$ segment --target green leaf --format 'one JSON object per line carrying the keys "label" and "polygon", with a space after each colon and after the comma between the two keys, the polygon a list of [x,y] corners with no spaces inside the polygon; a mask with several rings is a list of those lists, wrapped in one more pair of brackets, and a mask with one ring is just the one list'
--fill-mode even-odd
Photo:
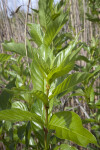
{"label": "green leaf", "polygon": [[100,18],[99,17],[95,17],[92,15],[88,13],[86,13],[87,17],[86,19],[92,22],[100,22]]}
{"label": "green leaf", "polygon": [[61,145],[56,147],[54,150],[60,150],[58,149],[63,150],[78,150],[76,148],[67,144],[61,144]]}
{"label": "green leaf", "polygon": [[73,50],[71,54],[66,58],[65,59],[66,64],[70,62],[77,61],[77,56],[81,49],[82,49],[83,45],[79,46],[81,47],[75,48],[75,50]]}
{"label": "green leaf", "polygon": [[89,77],[88,78],[88,79],[91,78],[97,74],[100,73],[100,66],[99,66],[92,72],[94,73],[91,73]]}
{"label": "green leaf", "polygon": [[78,55],[76,60],[82,60],[86,62],[87,63],[89,63],[90,62],[88,58],[82,55]]}
{"label": "green leaf", "polygon": [[15,108],[11,109],[6,110],[8,109],[0,111],[0,120],[2,121],[3,120],[15,122],[24,121],[33,121],[41,125],[42,126],[43,126],[43,122],[39,116],[34,113],[32,113],[28,111],[23,111],[19,109]]}
{"label": "green leaf", "polygon": [[9,42],[7,43],[3,43],[2,45],[4,50],[9,51],[15,52],[23,56],[25,56],[25,45],[22,43]]}
{"label": "green leaf", "polygon": [[33,89],[36,90],[37,90],[41,91],[45,93],[46,91],[46,81],[42,73],[41,72],[37,63],[34,59],[31,66],[31,76],[33,85]]}
{"label": "green leaf", "polygon": [[88,73],[74,73],[70,75],[66,78],[66,79],[53,90],[52,95],[48,98],[50,99],[59,94],[73,87],[79,83],[80,83],[86,79],[90,74]]}
{"label": "green leaf", "polygon": [[55,68],[52,70],[50,72],[47,77],[47,80],[50,85],[56,78],[57,78],[66,74],[70,72],[74,66],[74,63],[70,63],[68,64],[64,67],[65,66],[61,64],[59,67]]}
{"label": "green leaf", "polygon": [[58,138],[65,139],[72,141],[81,146],[85,147],[90,143],[97,144],[96,138],[90,133],[87,129],[83,128],[82,123],[80,117],[75,113],[70,111],[64,112],[65,111],[56,113],[53,115],[49,124],[49,129],[51,129],[55,130],[55,134]]}
{"label": "green leaf", "polygon": [[83,124],[90,123],[97,123],[97,120],[95,119],[90,118],[92,119],[83,119],[82,122]]}
{"label": "green leaf", "polygon": [[26,130],[25,139],[25,145],[26,149],[29,149],[29,140],[31,136],[31,123],[29,121],[26,126]]}
{"label": "green leaf", "polygon": [[27,111],[28,110],[27,107],[23,102],[19,101],[16,101],[12,103],[12,108],[15,108],[20,109],[24,111]]}
{"label": "green leaf", "polygon": [[44,28],[42,29],[46,30],[47,26],[51,19],[51,13],[49,5],[49,1],[45,0],[39,0],[39,19],[40,25]]}
{"label": "green leaf", "polygon": [[[31,75],[33,86],[33,90],[36,91],[41,91],[42,94],[42,91],[45,95],[46,93],[46,81],[42,73],[41,72],[37,63],[35,60],[36,59],[34,59],[31,66]],[[48,105],[47,102],[46,98],[44,95],[45,99],[43,101],[43,99],[42,97],[43,102],[41,101],[35,100],[37,101],[33,104],[35,105],[31,107],[33,107],[33,112],[37,113],[38,115],[39,113],[42,118],[42,120],[44,115],[43,112],[44,108],[43,103],[45,100],[46,105]]]}
{"label": "green leaf", "polygon": [[33,24],[29,24],[27,25],[31,28],[30,29],[29,31],[33,41],[39,46],[42,44],[43,40],[42,31],[41,33],[40,25],[39,24],[35,24],[31,23]]}
{"label": "green leaf", "polygon": [[39,99],[47,106],[48,106],[48,98],[46,94],[41,91],[35,90],[37,91],[33,91],[32,93],[35,97]]}
{"label": "green leaf", "polygon": [[[9,51],[14,52],[23,56],[27,56],[26,55],[25,45],[22,43],[8,42],[9,43],[4,43],[2,44],[3,48],[5,51]],[[32,50],[28,49],[28,57],[33,58],[32,54]]]}
{"label": "green leaf", "polygon": [[53,40],[58,33],[61,29],[67,20],[67,14],[66,13],[62,13],[61,15],[57,17],[53,22],[52,19],[48,25],[47,31],[46,31],[44,39],[44,43],[49,46],[50,46]]}
{"label": "green leaf", "polygon": [[[38,101],[37,98],[34,103],[31,107],[31,108],[32,113],[34,113],[40,116],[43,121],[45,117],[44,116],[44,106],[42,101]],[[44,120],[44,122],[45,122],[45,121]],[[39,128],[40,130],[40,127]]]}
{"label": "green leaf", "polygon": [[[78,42],[78,35],[77,37],[76,35],[75,40],[71,41],[68,47],[62,51],[58,53],[54,60],[53,66],[56,67],[60,65],[63,61],[65,62],[70,54],[72,53],[73,55],[72,50],[74,49]],[[77,49],[81,50],[80,49],[81,47]],[[66,62],[66,64],[67,64],[67,63]]]}
{"label": "green leaf", "polygon": [[12,56],[10,55],[1,53],[0,56],[0,62],[6,61]]}
{"label": "green leaf", "polygon": [[73,38],[71,33],[65,33],[63,34],[62,34],[58,36],[55,37],[53,41],[53,45],[58,48],[59,47],[63,48],[62,47],[62,44],[69,39],[71,40]]}
{"label": "green leaf", "polygon": [[[42,46],[40,47],[39,51],[42,51],[38,53],[37,52],[36,53],[34,52],[34,59],[35,59],[35,61],[37,62],[38,66],[41,71],[44,72],[47,74],[49,73],[50,67],[49,66],[48,63],[46,63],[46,61],[48,57],[48,54],[50,54],[48,53],[48,49],[46,49],[45,47],[43,49]],[[45,59],[44,56],[42,56],[44,54],[45,55]],[[45,54],[47,54],[47,56]],[[47,53],[48,53],[48,54]]]}
{"label": "green leaf", "polygon": [[[0,95],[0,109],[5,109],[10,107],[10,105],[9,101],[13,96],[13,94],[11,94],[4,89]],[[11,83],[10,81],[6,87],[7,89],[11,89],[11,88],[15,87],[15,83],[16,79],[12,80]]]}
{"label": "green leaf", "polygon": [[44,131],[40,129],[39,130],[37,126],[34,126],[33,122],[32,124],[31,122],[32,129],[35,135],[35,137],[39,140],[39,144],[40,142],[43,148],[44,146]]}
{"label": "green leaf", "polygon": [[[16,96],[19,95],[23,95],[27,93],[30,97],[31,99],[34,95],[34,97],[40,100],[47,106],[48,106],[48,98],[46,94],[41,91],[37,90],[33,90],[31,91],[27,90],[23,90],[14,88],[13,89],[12,91],[9,90],[8,92],[12,93]],[[17,101],[13,103],[12,106],[12,107],[17,108],[21,109],[20,108],[23,110],[26,109],[27,111],[27,108],[25,104],[21,102]],[[28,96],[27,97],[28,99]]]}
{"label": "green leaf", "polygon": [[23,138],[24,138],[26,129],[26,125],[21,125],[23,126],[18,126],[17,131],[18,136],[21,141]]}
{"label": "green leaf", "polygon": [[66,6],[66,1],[65,1],[61,0],[63,1],[58,1],[56,5],[57,5],[57,9],[60,10],[62,6]]}
{"label": "green leaf", "polygon": [[40,12],[36,9],[34,9],[32,8],[33,11],[37,13],[38,13]]}
{"label": "green leaf", "polygon": [[95,104],[96,107],[100,109],[100,100],[98,100]]}
{"label": "green leaf", "polygon": [[93,103],[94,101],[95,96],[94,91],[94,89],[92,87],[90,94],[90,102]]}
{"label": "green leaf", "polygon": [[84,96],[85,94],[83,90],[82,89],[79,89],[75,90],[75,93],[73,93],[68,97],[77,96]]}
{"label": "green leaf", "polygon": [[44,44],[42,44],[39,49],[39,54],[42,58],[47,64],[48,65],[50,66],[50,61],[52,61],[53,57],[53,53],[49,46],[48,46]]}
{"label": "green leaf", "polygon": [[16,78],[18,79],[18,82],[19,80],[22,85],[23,83],[21,76],[19,75],[14,71],[10,71],[5,69],[5,72],[11,76],[9,77],[13,76],[11,77]]}

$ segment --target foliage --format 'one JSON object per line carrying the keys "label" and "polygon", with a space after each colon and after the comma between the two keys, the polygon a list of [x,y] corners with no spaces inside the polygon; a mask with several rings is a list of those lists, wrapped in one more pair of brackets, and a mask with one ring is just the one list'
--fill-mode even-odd
{"label": "foliage", "polygon": [[[84,81],[80,87],[77,87],[76,91],[74,91],[72,95],[69,96],[82,96],[78,99],[83,100],[87,103],[89,108],[91,111],[91,118],[90,118],[83,120],[83,122],[84,124],[91,123],[92,128],[93,132],[97,138],[99,145],[100,145],[99,138],[100,140],[100,135],[99,137],[100,132],[99,123],[100,123],[99,114],[100,109],[99,104],[99,100],[100,102],[99,98],[98,100],[95,100],[95,97],[99,95],[100,95],[97,91],[97,88],[100,88],[100,87],[95,87],[95,82],[96,82],[98,78],[99,80],[100,72],[100,64],[99,66],[100,60],[100,53],[99,48],[100,48],[99,44],[99,40],[94,38],[92,38],[92,40],[89,47],[89,45],[84,45],[84,49],[87,51],[89,59],[88,59],[84,56],[85,57],[81,56],[83,57],[78,56],[77,60],[82,60],[86,62],[86,66],[81,67],[81,71],[86,71],[91,72],[91,75]],[[95,110],[95,113],[93,113],[93,110]],[[97,108],[97,112],[96,110]]]}
{"label": "foliage", "polygon": [[87,17],[88,20],[92,22],[99,23],[100,23],[100,1],[98,0],[88,0],[88,4],[91,10],[91,15],[90,13],[86,13]]}
{"label": "foliage", "polygon": [[[16,59],[11,56],[0,56],[0,59],[2,63],[2,76],[9,84],[5,87],[0,96],[0,110],[1,130],[2,140],[8,149],[16,149],[16,145],[20,142],[25,144],[25,149],[33,148],[34,149],[42,149],[46,150],[51,149],[64,149],[66,148],[72,150],[77,149],[66,144],[67,145],[63,144],[59,146],[57,144],[59,140],[62,141],[65,139],[72,141],[78,145],[85,147],[90,143],[92,143],[98,146],[96,139],[93,134],[86,129],[82,126],[82,122],[79,116],[75,113],[71,111],[65,111],[53,113],[53,105],[55,100],[69,92],[75,91],[76,86],[81,85],[87,85],[90,80],[99,72],[100,67],[97,67],[92,73],[87,67],[82,69],[80,73],[79,67],[75,70],[76,61],[84,58],[79,55],[80,50],[83,46],[78,39],[79,35],[73,38],[70,33],[66,33],[62,34],[61,30],[68,19],[68,11],[63,13],[63,9],[61,9],[64,4],[60,2],[54,7],[53,0],[49,1],[45,0],[39,0],[39,11],[37,11],[39,18],[39,24],[28,24],[31,38],[28,40],[27,38],[27,47],[29,61],[25,60],[23,62],[23,57],[26,55],[24,43],[16,43],[12,40],[8,42],[7,40],[2,44],[5,51],[10,51],[20,55]],[[33,48],[31,41],[37,45],[37,48]],[[8,139],[5,139],[3,135],[6,132]],[[88,61],[90,66],[95,60]],[[71,40],[67,45],[66,40]],[[76,72],[72,73],[73,69]],[[87,88],[82,92],[84,93]],[[91,55],[94,55],[93,51]],[[4,128],[6,124],[7,128]],[[8,128],[10,130],[8,133]],[[30,89],[31,83],[32,85]]]}

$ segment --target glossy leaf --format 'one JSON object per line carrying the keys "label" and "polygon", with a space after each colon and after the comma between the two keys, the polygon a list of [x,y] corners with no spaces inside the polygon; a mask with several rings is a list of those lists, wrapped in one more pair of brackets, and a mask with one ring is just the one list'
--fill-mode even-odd
{"label": "glossy leaf", "polygon": [[33,84],[33,88],[34,90],[38,90],[44,92],[45,94],[46,88],[46,82],[45,77],[44,79],[45,73],[43,77],[43,74],[41,72],[37,63],[34,59],[31,66],[31,76]]}
{"label": "glossy leaf", "polygon": [[66,13],[62,13],[61,15],[57,17],[54,21],[50,21],[50,22],[47,29],[46,34],[45,32],[44,43],[49,46],[50,46],[53,40],[58,33],[61,29],[67,20],[67,14]]}
{"label": "glossy leaf", "polygon": [[2,121],[3,120],[15,122],[22,121],[33,121],[41,125],[42,127],[43,125],[43,123],[40,117],[34,113],[32,113],[28,111],[23,111],[19,109],[15,108],[11,109],[8,109],[0,111],[0,120]]}
{"label": "glossy leaf", "polygon": [[23,82],[21,76],[19,75],[14,71],[10,71],[5,69],[5,71],[6,73],[14,78],[17,78],[22,84]]}
{"label": "glossy leaf", "polygon": [[54,150],[60,150],[58,149],[63,150],[78,150],[76,148],[67,144],[61,144],[61,145],[56,147]]}
{"label": "glossy leaf", "polygon": [[100,73],[100,66],[98,66],[93,72],[93,74],[92,72],[88,78],[91,78],[97,74]]}
{"label": "glossy leaf", "polygon": [[71,33],[65,33],[63,34],[62,34],[58,36],[55,37],[53,41],[53,44],[55,48],[54,53],[55,55],[64,49],[66,48],[63,48],[67,46],[68,48],[68,44],[64,46],[63,47],[64,42],[65,44],[68,39],[72,40],[73,38]]}
{"label": "glossy leaf", "polygon": [[82,49],[83,45],[79,46],[81,47],[75,48],[75,50],[73,50],[71,54],[67,57],[66,62],[67,63],[71,61],[72,62],[73,61],[77,61],[77,56],[81,49]]}
{"label": "glossy leaf", "polygon": [[89,73],[74,73],[70,75],[66,78],[66,79],[53,90],[52,95],[48,98],[50,99],[55,96],[73,87],[79,83],[80,83],[85,80],[86,80],[86,79],[89,75]]}
{"label": "glossy leaf", "polygon": [[12,108],[16,108],[21,110],[26,111],[28,110],[27,107],[23,102],[19,101],[16,101],[12,103]]}
{"label": "glossy leaf", "polygon": [[51,19],[51,13],[49,5],[49,1],[45,0],[39,0],[39,20],[40,24],[43,28],[45,31],[47,29],[47,25],[48,25]]}
{"label": "glossy leaf", "polygon": [[49,46],[48,46],[44,44],[42,44],[39,49],[39,54],[42,58],[47,64],[49,67],[50,65],[50,60],[51,62],[53,58],[53,54],[52,51]]}
{"label": "glossy leaf", "polygon": [[38,24],[28,24],[29,28],[30,26],[30,32],[29,30],[32,40],[39,46],[42,44],[43,40],[42,31],[41,33],[40,25]]}
{"label": "glossy leaf", "polygon": [[65,66],[61,64],[59,67],[55,68],[52,70],[51,71],[48,75],[47,78],[48,83],[51,84],[55,79],[68,73],[73,69],[74,65],[74,63],[70,63],[68,64],[64,67]]}
{"label": "glossy leaf", "polygon": [[[31,108],[31,112],[36,114],[40,116],[44,122],[44,117],[45,119],[44,114],[45,116],[44,111],[44,107],[43,102],[36,99],[34,103],[35,104],[32,104]],[[40,127],[39,126],[39,128],[40,128]]]}
{"label": "glossy leaf", "polygon": [[[62,62],[66,60],[67,58],[71,53],[73,49],[74,49],[78,42],[78,37],[76,36],[75,40],[71,41],[68,47],[64,50],[58,53],[54,60],[53,66],[56,67],[54,66],[59,66]],[[80,50],[80,49],[79,48],[79,50]]]}
{"label": "glossy leaf", "polygon": [[53,115],[49,124],[49,129],[51,129],[55,130],[55,134],[58,138],[70,140],[76,143],[77,144],[82,146],[85,147],[90,143],[98,144],[97,143],[97,142],[95,138],[87,129],[83,128],[82,123],[80,117],[75,113],[70,111],[64,112],[65,111],[56,113]]}
{"label": "glossy leaf", "polygon": [[12,56],[10,55],[1,53],[0,56],[0,62],[6,61]]}
{"label": "glossy leaf", "polygon": [[[40,70],[46,73],[47,75],[49,72],[50,68],[48,64],[47,62],[46,64],[46,61],[48,57],[49,51],[48,53],[48,48],[43,47],[42,49],[42,45],[39,50],[38,49],[39,53],[34,53],[34,58],[38,65]],[[47,57],[46,55],[47,53]],[[41,51],[41,52],[40,53],[40,51]],[[44,55],[44,56],[43,57],[43,55]]]}
{"label": "glossy leaf", "polygon": [[54,46],[57,46],[62,44],[69,39],[72,39],[73,38],[71,33],[69,32],[67,33],[66,33],[59,35],[56,36],[53,42]]}
{"label": "glossy leaf", "polygon": [[[43,95],[46,94],[46,79],[44,78],[45,74],[44,75],[42,74],[36,61],[34,59],[31,66],[31,77],[33,85],[33,90],[36,91],[41,91],[41,92]],[[36,103],[35,101],[32,107],[33,108],[33,112],[40,115],[43,120],[44,116],[44,112],[42,111],[44,111],[44,107],[43,103],[46,103],[44,104],[48,105],[46,96],[44,96],[45,98],[44,100],[43,97],[38,96],[40,95],[35,95],[36,99]],[[42,101],[38,100],[40,97]]]}
{"label": "glossy leaf", "polygon": [[39,99],[47,106],[48,106],[48,98],[46,94],[45,94],[41,91],[40,91],[36,90],[38,91],[33,91],[32,93],[35,97]]}
{"label": "glossy leaf", "polygon": [[35,126],[33,125],[35,124],[31,123],[32,129],[34,132],[36,138],[39,139],[39,144],[40,142],[43,147],[44,147],[44,134],[43,130],[37,128],[39,127]]}

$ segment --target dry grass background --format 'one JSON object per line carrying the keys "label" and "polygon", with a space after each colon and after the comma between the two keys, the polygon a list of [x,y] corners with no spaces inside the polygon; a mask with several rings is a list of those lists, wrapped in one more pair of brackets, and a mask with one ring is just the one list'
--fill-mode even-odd
{"label": "dry grass background", "polygon": [[[91,23],[90,21],[86,20],[86,12],[90,12],[90,8],[88,7],[87,2],[86,0],[69,0],[68,5],[67,3],[66,8],[67,10],[70,6],[70,14],[68,22],[64,27],[67,33],[69,31],[73,32],[73,34],[78,34],[79,31],[83,29],[84,29],[80,36],[80,40],[87,43],[88,45],[90,42],[92,37],[94,36],[94,37],[98,36],[100,39],[100,27],[99,25],[95,23]],[[0,53],[3,53],[3,50],[1,44],[2,43],[6,40],[10,40],[12,38],[17,42],[24,42],[25,40],[25,16],[26,16],[24,11],[22,10],[15,13],[11,11],[11,7],[10,9],[8,5],[8,0],[1,0],[0,3]],[[80,102],[76,99],[71,99],[69,100],[65,95],[61,100],[61,105],[55,109],[67,110],[66,109],[66,107],[73,107],[73,111],[76,107],[77,108],[76,112],[82,117],[80,118],[88,118],[90,114],[90,111],[87,105],[82,101]],[[36,14],[31,11],[31,15],[32,16],[28,15],[28,22],[34,22],[37,20],[38,23],[38,18]],[[77,148],[80,150],[88,150],[88,149],[78,146]],[[81,51],[83,55],[87,56],[85,55],[87,54],[83,51]],[[90,130],[90,124],[88,124],[87,128]],[[99,79],[96,84],[100,85]],[[13,15],[9,17],[7,13],[11,14]],[[21,146],[20,146],[17,148],[21,150]],[[81,65],[85,65],[82,61],[81,64]],[[69,142],[73,145],[76,145],[71,142]],[[28,28],[27,30],[27,36],[28,34]],[[31,7],[31,3],[30,1],[30,5]],[[94,98],[97,99],[97,97]]]}

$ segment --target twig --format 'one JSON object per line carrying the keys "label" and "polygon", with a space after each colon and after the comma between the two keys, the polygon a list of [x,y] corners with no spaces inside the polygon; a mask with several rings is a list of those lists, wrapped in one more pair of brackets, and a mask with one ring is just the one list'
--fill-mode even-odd
{"label": "twig", "polygon": [[[27,10],[26,14],[25,25],[25,47],[27,60],[28,63],[28,56],[27,45],[26,39],[27,35],[26,37],[27,31],[27,27],[28,15],[30,2],[32,0],[28,0]],[[30,64],[28,64],[28,65],[29,65]]]}
{"label": "twig", "polygon": [[83,108],[78,100],[78,99],[75,98],[75,102],[76,101],[78,105],[80,105],[81,110],[82,110],[87,118],[90,119],[90,117],[84,108]]}
{"label": "twig", "polygon": [[70,112],[70,110],[74,110],[76,108],[80,107],[80,105],[76,106],[73,107],[68,109]]}

